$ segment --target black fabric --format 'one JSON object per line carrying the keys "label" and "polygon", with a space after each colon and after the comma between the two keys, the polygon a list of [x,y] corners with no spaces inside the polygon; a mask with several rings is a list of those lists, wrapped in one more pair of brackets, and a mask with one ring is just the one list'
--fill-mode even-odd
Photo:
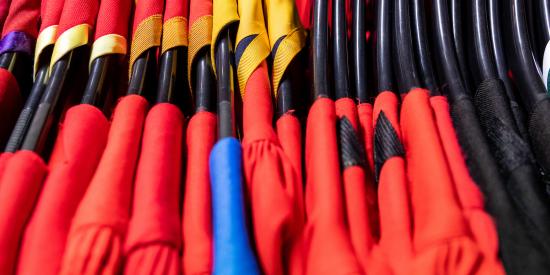
{"label": "black fabric", "polygon": [[499,237],[500,254],[508,274],[547,274],[550,269],[550,250],[546,242],[547,236],[538,233],[534,226],[526,221],[524,216],[520,215],[517,208],[505,187],[516,183],[517,179],[513,178],[514,174],[506,180],[501,175],[496,161],[491,154],[489,145],[478,120],[473,103],[468,97],[464,97],[451,103],[451,115],[457,132],[457,136],[465,156],[467,165],[474,180],[480,187],[485,196],[485,206],[488,212],[494,217]]}
{"label": "black fabric", "polygon": [[514,117],[507,98],[503,82],[499,79],[486,79],[481,82],[475,94],[474,103],[477,109],[479,117],[482,127],[487,128],[487,122],[493,117],[498,118],[515,131],[518,132]]}
{"label": "black fabric", "polygon": [[245,50],[248,46],[254,39],[257,35],[258,34],[253,34],[244,38],[240,41],[239,42],[235,50],[235,60],[238,67],[240,59],[241,58]]}
{"label": "black fabric", "polygon": [[542,169],[546,178],[548,178],[550,174],[550,99],[546,98],[538,103],[534,108],[529,118],[529,125],[528,129],[531,140],[531,145],[537,162]]}
{"label": "black fabric", "polygon": [[364,167],[365,163],[365,150],[357,134],[350,121],[347,117],[343,116],[337,120],[339,146],[341,167],[344,169],[354,166],[359,166]]}
{"label": "black fabric", "polygon": [[506,180],[506,187],[509,193],[518,207],[519,211],[525,218],[527,222],[533,224],[542,236],[550,236],[550,209],[548,203],[548,199],[545,195],[544,185],[538,181],[537,171],[534,165],[532,156],[527,144],[521,139],[519,135],[511,130],[498,119],[493,119],[490,122],[490,127],[486,130],[491,146],[492,151],[501,168],[502,174]]}
{"label": "black fabric", "polygon": [[533,165],[533,158],[528,145],[518,134],[501,120],[495,117],[491,117],[486,119],[485,131],[490,142],[491,148],[497,162],[501,168],[501,171],[505,177],[512,171],[518,167],[524,165]]}
{"label": "black fabric", "polygon": [[376,121],[375,129],[374,134],[374,152],[375,172],[376,180],[378,183],[380,172],[385,162],[392,157],[399,156],[404,156],[405,154],[403,146],[395,130],[383,111],[381,111]]}

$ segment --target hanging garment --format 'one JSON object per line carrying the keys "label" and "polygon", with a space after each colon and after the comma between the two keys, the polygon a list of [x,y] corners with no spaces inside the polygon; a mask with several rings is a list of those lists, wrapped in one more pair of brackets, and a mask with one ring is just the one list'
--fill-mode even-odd
{"label": "hanging garment", "polygon": [[134,189],[132,214],[128,228],[128,236],[126,242],[126,252],[124,270],[125,274],[180,274],[181,270],[180,252],[181,246],[180,223],[181,219],[179,214],[182,158],[184,122],[183,115],[177,106],[167,103],[162,103],[153,107],[148,113],[144,128],[140,157],[136,172]]}
{"label": "hanging garment", "polygon": [[39,196],[43,181],[48,171],[47,167],[41,157],[33,152],[23,150],[14,154],[6,164],[5,171],[1,176],[0,181],[0,211],[1,215],[0,224],[0,249],[2,256],[0,259],[0,273],[5,274],[15,274],[19,252],[20,243],[27,223],[33,211],[36,201]]}
{"label": "hanging garment", "polygon": [[[183,274],[212,274],[213,256],[211,192],[211,184],[208,165],[209,155],[216,140],[217,123],[215,114],[209,110],[197,107],[197,111],[189,121],[186,136],[186,146],[187,160],[193,160],[186,162],[185,189],[183,203],[183,231]],[[196,69],[191,66],[201,57],[197,55],[200,51],[207,50],[206,59],[210,53],[208,47],[211,47],[213,1],[205,1],[191,0],[189,17],[190,25],[188,69],[190,79]],[[195,86],[195,97],[199,92]],[[214,92],[206,90],[204,92],[209,93]],[[194,83],[188,82],[191,87]]]}
{"label": "hanging garment", "polygon": [[109,274],[117,274],[121,267],[121,259],[130,211],[131,204],[132,186],[139,150],[143,125],[146,113],[147,103],[143,97],[135,95],[125,96],[120,100],[114,112],[108,137],[106,147],[87,190],[79,205],[72,222],[63,258],[60,274],[79,274],[87,270]]}

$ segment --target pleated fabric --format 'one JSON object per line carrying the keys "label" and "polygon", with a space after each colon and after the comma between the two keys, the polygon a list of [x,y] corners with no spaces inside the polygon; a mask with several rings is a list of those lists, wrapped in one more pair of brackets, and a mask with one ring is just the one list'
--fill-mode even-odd
{"label": "pleated fabric", "polygon": [[137,169],[134,189],[132,215],[128,228],[128,235],[125,245],[125,257],[124,274],[160,275],[181,274],[181,268],[180,252],[181,248],[181,218],[179,212],[182,176],[182,164],[184,121],[183,115],[177,106],[169,103],[162,103],[154,106],[148,113],[145,123],[140,157]]}
{"label": "pleated fabric", "polygon": [[405,154],[402,142],[402,136],[399,124],[399,102],[395,93],[388,91],[383,91],[376,97],[373,107],[374,141],[374,157],[376,177],[378,184],[378,193],[380,225],[380,238],[377,249],[370,255],[385,273],[398,274],[407,274],[413,255],[411,210],[410,193],[407,181]]}
{"label": "pleated fabric", "polygon": [[369,251],[377,240],[375,238],[378,234],[378,211],[374,178],[369,175],[367,176],[365,156],[365,150],[362,145],[362,141],[359,135],[359,123],[356,104],[352,98],[342,98],[335,101],[336,113],[339,119],[337,124],[340,154],[340,165],[342,168],[342,182],[344,191],[344,195],[346,218],[352,244],[357,258],[362,267],[363,271],[367,270]]}
{"label": "pleated fabric", "polygon": [[488,274],[505,274],[501,265],[485,261],[483,255],[472,238],[466,221],[462,215],[461,209],[441,142],[429,100],[429,91],[422,89],[413,89],[404,96],[402,108],[400,125],[402,130],[407,163],[407,174],[410,186],[410,194],[412,206],[413,230],[413,239],[415,254],[414,261],[410,271],[414,274]]}
{"label": "pleated fabric", "polygon": [[430,103],[433,110],[443,148],[446,156],[448,165],[451,173],[457,195],[462,208],[462,212],[469,225],[473,237],[476,243],[486,258],[490,260],[498,261],[498,237],[495,226],[491,216],[484,211],[484,200],[483,195],[471,177],[465,163],[450,116],[449,107],[446,97],[442,96],[434,96],[430,98]]}
{"label": "pleated fabric", "polygon": [[214,145],[216,138],[217,120],[216,115],[210,112],[200,111],[193,116],[189,122],[186,136],[187,164],[185,182],[185,188],[183,204],[183,273],[192,275],[211,274],[213,262],[212,217],[210,178],[208,164],[209,155]]}
{"label": "pleated fabric", "polygon": [[[286,155],[293,165],[298,178],[301,182],[303,178],[302,147],[302,129],[301,124],[297,116],[291,111],[280,116],[276,123],[276,130],[278,139],[281,147]],[[296,203],[302,205],[303,210],[303,188],[299,187],[296,191],[297,193],[295,197]]]}
{"label": "pleated fabric", "polygon": [[77,208],[88,187],[106,145],[109,128],[109,123],[100,110],[90,105],[82,104],[69,109],[59,132],[53,154],[57,160],[54,164],[49,164],[50,172],[45,181],[43,190],[39,198],[35,209],[24,236],[17,274],[58,274],[60,270],[61,260],[71,224]]}
{"label": "pleated fabric", "polygon": [[338,147],[336,131],[336,116],[334,102],[327,98],[319,98],[313,104],[309,112],[307,123],[305,157],[307,178],[305,200],[307,222],[304,234],[306,255],[306,274],[362,274],[362,269],[355,256],[345,221],[345,209],[344,194],[339,166]]}
{"label": "pleated fabric", "polygon": [[[134,174],[139,152],[142,131],[148,104],[143,97],[136,95],[129,95],[120,100],[114,112],[106,147],[94,175],[73,219],[63,258],[60,274],[79,274],[87,272],[94,274],[118,274],[121,269],[121,260],[130,212]],[[89,136],[94,137],[95,133]]]}
{"label": "pleated fabric", "polygon": [[243,145],[244,169],[248,196],[250,201],[256,249],[263,271],[268,274],[303,274],[302,246],[300,240],[304,224],[304,216],[300,198],[301,192],[301,182],[293,167],[295,167],[285,154],[272,127],[273,111],[271,100],[270,87],[266,62],[262,62],[258,68],[251,75],[247,82],[243,102],[244,134]]}
{"label": "pleated fabric", "polygon": [[26,225],[33,211],[37,199],[40,193],[43,181],[48,171],[47,167],[41,157],[30,151],[17,151],[5,165],[5,172],[0,177],[0,256],[0,274],[14,274],[17,263],[21,239],[23,235]]}
{"label": "pleated fabric", "polygon": [[357,105],[357,109],[359,122],[359,126],[361,134],[363,138],[363,143],[365,150],[367,163],[370,171],[374,171],[374,153],[373,146],[374,142],[373,139],[374,135],[373,120],[373,105],[370,103],[361,103]]}

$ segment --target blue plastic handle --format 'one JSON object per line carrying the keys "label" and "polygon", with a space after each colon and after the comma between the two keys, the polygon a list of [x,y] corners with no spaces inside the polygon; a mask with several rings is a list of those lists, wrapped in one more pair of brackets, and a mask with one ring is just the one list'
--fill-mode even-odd
{"label": "blue plastic handle", "polygon": [[212,196],[213,244],[214,248],[213,263],[213,274],[219,275],[261,274],[250,240],[247,227],[246,215],[243,192],[242,165],[242,151],[240,143],[237,139],[230,137],[219,140],[212,150],[210,157],[210,169]]}

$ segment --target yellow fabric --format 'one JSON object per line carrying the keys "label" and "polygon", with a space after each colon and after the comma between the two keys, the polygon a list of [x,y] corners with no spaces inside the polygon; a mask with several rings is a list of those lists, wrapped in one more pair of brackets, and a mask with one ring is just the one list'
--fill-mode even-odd
{"label": "yellow fabric", "polygon": [[[211,41],[214,46],[219,37],[221,31],[230,24],[239,21],[239,17],[236,0],[213,0],[213,13],[212,32]],[[215,47],[211,47],[211,58],[213,66],[214,74],[216,70],[215,61]]]}
{"label": "yellow fabric", "polygon": [[52,57],[50,65],[50,72],[56,62],[66,54],[72,50],[78,47],[83,46],[88,44],[90,40],[91,30],[91,26],[88,24],[81,24],[73,27],[67,30],[61,34],[58,38],[56,42],[52,53]]}
{"label": "yellow fabric", "polygon": [[263,60],[269,56],[270,52],[268,44],[269,43],[267,33],[263,32],[254,38],[246,48],[243,53],[237,65],[237,76],[239,84],[240,93],[244,98],[246,84],[250,76]]}
{"label": "yellow fabric", "polygon": [[276,55],[273,60],[272,80],[273,84],[273,91],[276,97],[280,82],[288,66],[294,58],[301,50],[305,45],[305,39],[306,35],[304,29],[297,28],[285,37],[280,43],[277,49]]}
{"label": "yellow fabric", "polygon": [[162,53],[172,48],[180,46],[188,46],[187,18],[182,16],[179,16],[168,19],[163,25],[162,44]]}
{"label": "yellow fabric", "polygon": [[127,43],[126,38],[120,35],[116,34],[107,34],[96,39],[93,44],[89,63],[90,67],[92,63],[98,57],[110,54],[118,54],[125,55],[127,52]]}
{"label": "yellow fabric", "polygon": [[191,67],[197,54],[202,48],[211,44],[212,26],[212,16],[208,15],[199,18],[194,22],[190,29],[189,43],[188,54],[188,79],[189,87],[192,87],[191,78],[192,70],[191,72]]}
{"label": "yellow fabric", "polygon": [[38,62],[40,59],[41,55],[45,49],[47,47],[55,44],[58,27],[58,25],[53,25],[46,28],[38,35],[36,43],[34,59],[33,74],[33,78],[34,78],[37,72],[38,68]]}
{"label": "yellow fabric", "polygon": [[134,63],[139,56],[143,53],[149,49],[153,47],[158,47],[161,45],[162,25],[162,15],[152,15],[141,22],[136,29],[133,35],[130,52],[130,58],[129,75],[131,75]]}
{"label": "yellow fabric", "polygon": [[277,49],[276,56],[273,57],[273,61],[272,82],[275,96],[276,96],[280,81],[289,64],[305,45],[306,33],[301,25],[299,17],[297,13],[294,0],[264,0],[266,5],[267,13],[268,31],[271,49],[273,49],[275,44],[281,37],[286,36],[280,43]]}
{"label": "yellow fabric", "polygon": [[261,0],[239,0],[238,9],[241,21],[238,28],[236,45],[238,47],[241,40],[251,35],[257,35],[245,49],[237,65],[237,75],[239,83],[239,87],[242,95],[244,96],[244,89],[250,76],[256,68],[264,59],[268,57],[270,53],[269,40],[264,22],[263,9]]}

